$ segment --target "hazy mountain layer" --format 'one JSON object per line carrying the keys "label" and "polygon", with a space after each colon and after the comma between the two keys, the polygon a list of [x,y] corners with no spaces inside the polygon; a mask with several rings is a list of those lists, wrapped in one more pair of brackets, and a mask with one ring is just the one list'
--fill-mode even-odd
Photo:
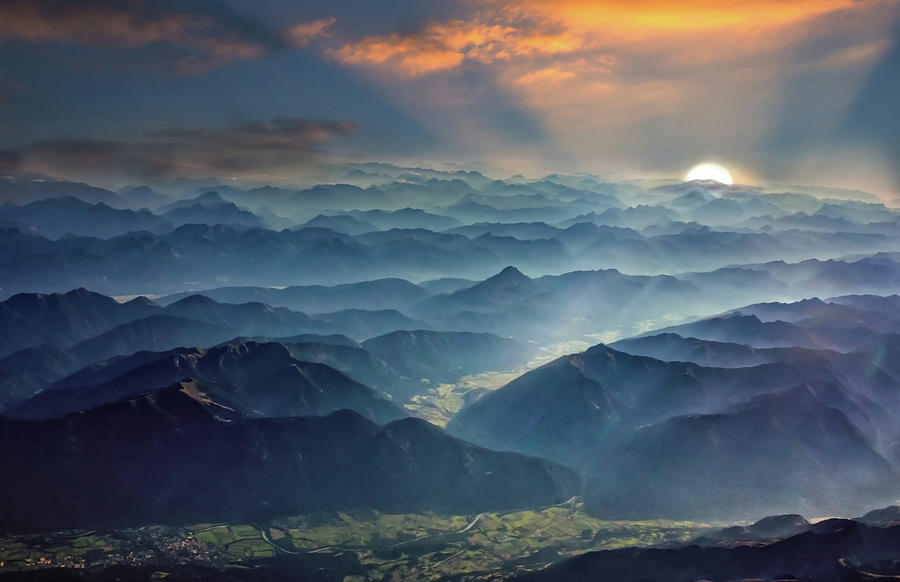
{"label": "hazy mountain layer", "polygon": [[355,381],[326,365],[296,360],[283,345],[272,343],[250,343],[230,344],[207,350],[194,348],[158,353],[143,352],[84,370],[59,382],[28,400],[10,408],[5,414],[28,418],[50,418],[108,403],[149,390],[154,386],[167,385],[186,377],[192,377],[208,386],[211,394],[226,400],[243,415],[269,417],[323,415],[341,409],[352,409],[378,422],[387,422],[407,415],[403,409],[387,400],[374,390]]}

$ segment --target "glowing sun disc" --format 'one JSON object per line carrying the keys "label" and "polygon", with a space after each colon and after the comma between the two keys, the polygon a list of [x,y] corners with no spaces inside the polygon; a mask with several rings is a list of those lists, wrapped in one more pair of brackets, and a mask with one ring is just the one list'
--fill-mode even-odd
{"label": "glowing sun disc", "polygon": [[704,163],[696,166],[691,169],[685,177],[685,181],[704,180],[710,180],[729,185],[733,185],[733,179],[729,172],[724,168],[715,164]]}

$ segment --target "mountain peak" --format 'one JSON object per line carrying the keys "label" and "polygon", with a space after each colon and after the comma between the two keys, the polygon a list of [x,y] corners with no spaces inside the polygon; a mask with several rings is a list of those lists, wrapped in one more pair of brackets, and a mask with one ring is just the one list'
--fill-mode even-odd
{"label": "mountain peak", "polygon": [[213,190],[205,192],[197,197],[193,199],[193,202],[200,204],[222,203],[226,202],[218,192]]}
{"label": "mountain peak", "polygon": [[141,295],[124,302],[124,305],[137,306],[143,306],[152,307],[157,305],[153,301],[144,295]]}
{"label": "mountain peak", "polygon": [[175,306],[183,307],[188,306],[197,306],[218,305],[218,302],[205,295],[199,294],[191,294],[171,304],[170,307]]}
{"label": "mountain peak", "polygon": [[528,294],[534,285],[534,281],[512,266],[508,266],[499,273],[469,288],[455,292],[452,296],[457,300],[463,300],[467,302],[474,301],[479,303],[490,304],[497,302],[503,303],[523,294]]}
{"label": "mountain peak", "polygon": [[94,298],[94,297],[106,299],[107,297],[101,294],[93,292],[83,287],[79,287],[67,291],[64,295],[67,297],[89,297]]}
{"label": "mountain peak", "polygon": [[530,283],[532,280],[520,271],[515,266],[507,266],[497,274],[485,280],[485,284],[489,282],[494,284],[501,283],[505,285],[514,284],[514,285]]}

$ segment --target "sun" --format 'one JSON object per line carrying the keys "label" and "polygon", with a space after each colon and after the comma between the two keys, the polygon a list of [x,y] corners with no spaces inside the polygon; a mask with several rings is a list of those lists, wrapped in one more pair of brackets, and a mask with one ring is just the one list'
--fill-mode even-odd
{"label": "sun", "polygon": [[704,163],[693,167],[685,177],[685,181],[704,180],[709,180],[732,186],[734,182],[730,173],[724,167],[714,164],[708,163]]}

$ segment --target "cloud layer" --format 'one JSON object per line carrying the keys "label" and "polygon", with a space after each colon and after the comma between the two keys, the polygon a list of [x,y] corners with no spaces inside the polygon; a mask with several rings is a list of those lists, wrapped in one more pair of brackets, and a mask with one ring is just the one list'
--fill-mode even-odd
{"label": "cloud layer", "polygon": [[355,124],[347,121],[315,121],[303,119],[277,119],[266,122],[257,122],[221,128],[168,128],[118,140],[103,140],[87,138],[46,140],[18,150],[0,153],[0,168],[7,172],[39,173],[70,178],[87,178],[101,176],[108,180],[136,178],[147,180],[162,180],[178,177],[229,177],[252,180],[278,180],[291,175],[320,160],[333,140],[350,135],[355,129]]}
{"label": "cloud layer", "polygon": [[14,40],[31,43],[65,43],[130,50],[151,48],[156,61],[172,72],[183,75],[196,74],[233,61],[254,59],[289,45],[304,46],[317,36],[324,34],[332,19],[297,24],[284,31],[274,30],[259,20],[238,14],[223,3],[202,0],[4,0],[0,4],[0,40]]}

